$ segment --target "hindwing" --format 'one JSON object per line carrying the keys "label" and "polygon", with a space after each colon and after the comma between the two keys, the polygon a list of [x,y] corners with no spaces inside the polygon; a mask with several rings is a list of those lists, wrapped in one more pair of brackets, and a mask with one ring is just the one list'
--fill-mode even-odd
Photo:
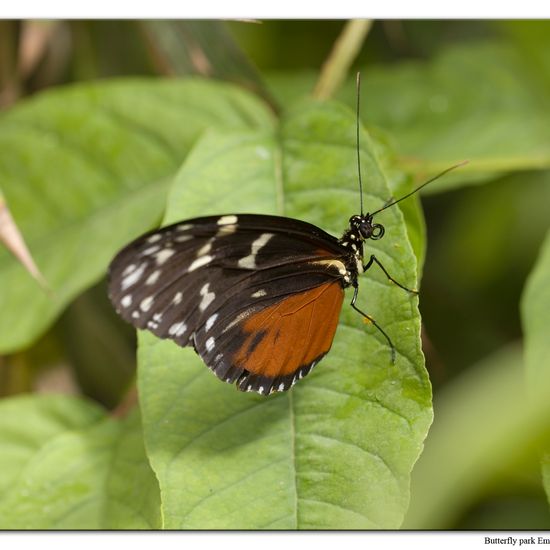
{"label": "hindwing", "polygon": [[223,380],[237,383],[239,389],[267,393],[287,390],[296,379],[305,375],[329,350],[336,328],[343,297],[343,280],[350,267],[346,260],[346,251],[333,236],[308,223],[284,217],[241,214],[200,218],[184,221],[144,235],[123,249],[114,259],[109,269],[109,295],[120,315],[138,328],[149,330],[160,337],[172,339],[180,346],[192,345],[210,368]]}

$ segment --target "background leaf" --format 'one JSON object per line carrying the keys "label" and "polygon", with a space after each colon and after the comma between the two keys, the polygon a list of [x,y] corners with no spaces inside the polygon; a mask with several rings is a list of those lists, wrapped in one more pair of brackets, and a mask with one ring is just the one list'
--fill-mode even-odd
{"label": "background leaf", "polygon": [[[448,529],[462,516],[481,494],[491,492],[491,488],[502,493],[511,482],[502,483],[503,474],[516,463],[529,459],[549,434],[547,420],[550,409],[547,400],[529,400],[526,394],[521,349],[516,345],[501,350],[473,367],[437,394],[434,400],[434,421],[422,455],[413,473],[411,506],[402,528],[427,530]],[[506,529],[532,529],[541,527],[540,517],[528,519],[517,516],[507,524]],[[523,464],[520,475],[524,477],[530,474]]]}
{"label": "background leaf", "polygon": [[102,276],[110,259],[118,248],[159,221],[165,204],[167,186],[192,144],[206,127],[254,128],[271,126],[270,114],[253,97],[230,86],[196,80],[178,81],[126,80],[67,88],[44,94],[16,108],[0,117],[0,183],[4,196],[37,264],[53,291],[47,296],[8,254],[0,250],[0,287],[11,290],[0,295],[0,352],[10,352],[24,347],[47,327],[71,299]]}
{"label": "background leaf", "polygon": [[[550,346],[548,338],[548,327],[550,323],[550,232],[549,232],[542,247],[538,261],[527,282],[521,305],[523,323],[525,335],[525,364],[528,387],[533,399],[546,401],[547,397],[547,391],[550,380]],[[543,482],[547,495],[550,501],[550,462],[549,458],[550,438],[544,447],[547,452],[543,452],[542,461]]]}
{"label": "background leaf", "polygon": [[531,391],[538,392],[542,390],[550,379],[550,344],[548,340],[548,327],[550,323],[550,231],[541,248],[538,260],[527,282],[522,301],[522,317],[525,335],[525,360],[528,383]]}
{"label": "background leaf", "polygon": [[0,404],[0,490],[0,529],[148,529],[157,527],[160,522],[158,485],[145,456],[139,415],[135,412],[124,421],[109,419],[101,409],[85,401],[58,395],[35,397],[27,396],[3,400]]}
{"label": "background leaf", "polygon": [[503,171],[548,167],[550,163],[550,129],[545,122],[549,106],[546,93],[541,89],[521,57],[515,50],[502,43],[480,42],[446,49],[431,62],[404,62],[395,67],[365,68],[363,86],[365,96],[363,120],[382,127],[393,134],[398,152],[404,163],[421,164],[428,172],[437,172],[465,159],[470,159],[470,164],[455,174],[428,188],[426,192],[438,192],[451,187],[452,183],[464,182],[463,174],[470,174],[472,181]]}
{"label": "background leaf", "polygon": [[[462,160],[469,159],[469,164],[427,188],[426,193],[437,193],[468,182],[484,181],[500,173],[520,170],[550,167],[550,129],[546,123],[550,107],[547,82],[540,76],[544,74],[529,61],[534,59],[503,42],[484,40],[444,48],[431,60],[403,60],[390,64],[372,64],[362,67],[362,120],[367,125],[381,128],[390,136],[402,169],[415,172],[422,180],[429,174],[434,174]],[[275,72],[268,75],[267,80],[280,103],[292,102],[312,91],[316,74],[302,71],[298,74]],[[350,106],[355,105],[355,78],[349,78],[347,84],[337,97]]]}
{"label": "background leaf", "polygon": [[547,498],[550,503],[550,455],[545,453],[541,460],[542,473],[543,485],[546,492]]}
{"label": "background leaf", "polygon": [[[239,392],[216,379],[192,351],[140,332],[138,354],[139,386],[148,456],[160,482],[165,528],[302,529],[395,528],[400,525],[409,499],[409,476],[431,421],[430,386],[423,365],[419,339],[420,321],[414,298],[388,284],[382,273],[371,270],[361,281],[360,303],[391,334],[398,351],[397,364],[390,365],[390,352],[383,338],[345,305],[332,351],[315,371],[288,393],[267,398]],[[358,210],[354,114],[337,104],[305,103],[284,117],[278,132],[209,133],[194,148],[178,176],[170,196],[166,223],[193,216],[234,212],[259,212],[283,214],[313,222],[336,234],[341,234],[349,216]],[[400,210],[391,208],[377,219],[386,225],[386,238],[367,246],[367,253],[375,252],[396,279],[414,286],[416,263],[406,235]],[[381,207],[389,193],[366,133],[361,153],[364,171],[371,175],[365,197],[369,209]]]}
{"label": "background leaf", "polygon": [[136,339],[135,332],[131,326],[121,323],[107,296],[107,285],[104,279],[101,283],[92,287],[82,294],[69,305],[56,324],[54,330],[64,348],[67,360],[70,364],[79,387],[86,396],[102,404],[109,409],[115,408],[131,385],[135,384],[136,356]]}
{"label": "background leaf", "polygon": [[[550,200],[550,171],[533,171],[513,173],[482,185],[472,186],[446,194],[429,195],[423,199],[429,229],[429,251],[424,272],[422,310],[424,327],[431,340],[437,344],[437,357],[432,356],[432,382],[439,382],[472,365],[509,343],[523,337],[518,304],[528,275],[535,261],[548,228],[548,212],[547,205]],[[456,344],[460,334],[460,345]]]}
{"label": "background leaf", "polygon": [[270,103],[270,98],[255,66],[251,64],[244,51],[238,47],[224,22],[213,20],[146,20],[139,23],[148,37],[148,44],[155,54],[154,58],[162,74],[179,75],[197,74],[240,84],[244,88],[256,93]]}

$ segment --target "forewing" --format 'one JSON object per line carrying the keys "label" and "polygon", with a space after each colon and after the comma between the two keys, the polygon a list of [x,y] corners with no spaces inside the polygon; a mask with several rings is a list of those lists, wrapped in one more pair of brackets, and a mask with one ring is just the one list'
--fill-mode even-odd
{"label": "forewing", "polygon": [[[182,346],[193,345],[209,367],[221,378],[229,382],[240,379],[239,389],[267,389],[266,377],[273,381],[268,388],[284,385],[285,390],[292,382],[293,372],[316,361],[329,349],[334,333],[342,298],[341,279],[346,268],[340,259],[345,252],[334,237],[305,222],[284,217],[249,215],[226,215],[184,221],[144,235],[123,249],[114,259],[109,270],[109,295],[119,314],[139,329],[147,329],[162,338],[169,338]],[[281,331],[285,320],[289,322],[288,328],[314,310],[326,312],[335,310],[334,331],[318,327],[305,335],[307,343],[294,339],[288,329]],[[247,340],[252,322],[262,311],[266,311],[262,335],[271,326],[276,327],[278,336],[273,333],[261,346],[255,345],[256,355],[251,354],[250,345],[255,343]],[[292,304],[299,295],[309,300],[304,313],[281,317],[279,313],[286,309],[271,310],[277,304]],[[306,349],[302,357],[289,362],[285,356],[297,345],[319,351],[319,357],[311,358]],[[275,338],[278,342],[279,373],[274,362],[265,367],[262,353],[270,346],[275,354]],[[317,305],[308,292],[326,286]],[[261,360],[256,367],[248,360],[243,360],[246,354]],[[323,333],[322,345],[315,344],[316,335]]]}

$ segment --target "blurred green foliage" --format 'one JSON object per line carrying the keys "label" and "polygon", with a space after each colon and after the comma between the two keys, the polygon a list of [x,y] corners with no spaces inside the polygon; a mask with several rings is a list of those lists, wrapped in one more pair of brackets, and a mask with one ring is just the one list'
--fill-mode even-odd
{"label": "blurred green foliage", "polygon": [[[363,77],[362,120],[383,150],[382,166],[395,192],[467,157],[470,165],[430,186],[422,196],[427,232],[427,248],[420,218],[408,212],[408,232],[418,257],[423,258],[420,307],[423,316],[424,348],[434,390],[434,426],[413,477],[410,507],[405,528],[548,529],[548,411],[542,402],[529,403],[523,385],[526,368],[545,374],[549,368],[548,320],[540,312],[542,289],[550,287],[550,275],[542,259],[520,312],[520,300],[550,225],[550,21],[404,21],[376,21],[337,98],[354,107],[354,69],[361,69]],[[197,92],[194,111],[176,123],[167,92],[159,104],[140,94],[133,80],[119,83],[99,101],[111,105],[93,134],[81,134],[81,125],[73,119],[72,137],[90,157],[80,159],[84,178],[97,178],[97,159],[104,147],[122,147],[107,170],[128,176],[127,166],[133,166],[150,192],[122,212],[126,232],[159,222],[169,180],[156,193],[156,179],[169,178],[205,127],[248,128],[271,124],[271,114],[285,112],[311,92],[344,21],[272,21],[260,22],[146,22],[120,21],[0,22],[0,105],[7,112],[0,117],[0,143],[16,152],[0,156],[0,187],[38,262],[59,285],[53,306],[30,281],[19,282],[26,276],[7,253],[0,252],[0,265],[9,272],[15,293],[3,286],[0,341],[8,342],[0,359],[0,396],[51,388],[81,393],[116,411],[134,378],[134,335],[110,311],[101,280],[109,254],[126,239],[124,231],[113,235],[116,217],[100,208],[107,194],[121,191],[115,185],[90,195],[84,217],[97,208],[106,226],[90,223],[77,235],[68,228],[74,212],[64,200],[63,172],[48,186],[41,182],[42,166],[32,164],[40,147],[55,147],[58,137],[39,104],[50,100],[38,92],[74,82],[84,87],[59,93],[57,111],[62,114],[69,101],[80,102],[83,118],[98,105],[98,96],[85,83],[113,77],[184,76],[197,75],[230,81],[256,94],[261,107],[231,97],[224,100],[240,104],[236,118],[212,117],[197,107],[203,100],[227,113],[215,94]],[[131,416],[120,425],[109,419],[97,432],[83,434],[91,418],[104,415],[91,407],[67,402],[78,415],[67,425],[48,404],[20,405],[27,415],[36,415],[35,405],[60,422],[47,432],[79,459],[81,448],[65,433],[68,425],[92,449],[100,437],[115,441],[117,430],[134,436],[140,420]],[[72,261],[62,267],[40,243],[60,233],[73,250]],[[17,183],[23,165],[26,179],[38,189],[32,209],[16,206],[28,200]],[[19,54],[26,36],[44,37],[37,55],[23,63]],[[122,143],[142,142],[144,154],[124,161]],[[123,117],[129,125],[115,145],[109,126]],[[36,139],[32,149],[26,149],[28,136],[41,125],[50,140]],[[159,525],[154,511],[148,509],[136,527]],[[32,234],[36,221],[45,217],[50,231],[43,235]],[[144,460],[136,465],[147,484],[152,480]],[[37,318],[20,313],[32,306],[42,313]],[[155,164],[143,158],[155,151],[160,155]],[[1,499],[0,508],[12,509],[13,501]],[[109,442],[96,459],[105,462]],[[133,499],[114,488],[114,498]],[[36,93],[38,101],[26,104],[22,100]],[[367,298],[377,287],[361,286]],[[542,375],[540,385],[544,394],[548,379]],[[24,452],[13,441],[14,456]],[[42,490],[38,476],[31,490]],[[315,195],[311,194],[311,210],[315,212]],[[93,526],[112,525],[98,520]]]}

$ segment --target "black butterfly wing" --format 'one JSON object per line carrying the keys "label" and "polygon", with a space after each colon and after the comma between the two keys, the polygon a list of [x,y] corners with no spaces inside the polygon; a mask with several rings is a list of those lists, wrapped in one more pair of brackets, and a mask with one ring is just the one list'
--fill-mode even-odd
{"label": "black butterfly wing", "polygon": [[313,225],[290,218],[242,214],[200,218],[184,221],[144,235],[126,247],[115,257],[110,267],[109,295],[119,314],[138,328],[147,329],[162,338],[169,338],[182,346],[192,345],[218,377],[228,382],[238,381],[238,389],[265,392],[286,390],[298,378],[303,376],[329,349],[335,332],[343,296],[342,281],[346,273],[345,251],[335,238]]}

